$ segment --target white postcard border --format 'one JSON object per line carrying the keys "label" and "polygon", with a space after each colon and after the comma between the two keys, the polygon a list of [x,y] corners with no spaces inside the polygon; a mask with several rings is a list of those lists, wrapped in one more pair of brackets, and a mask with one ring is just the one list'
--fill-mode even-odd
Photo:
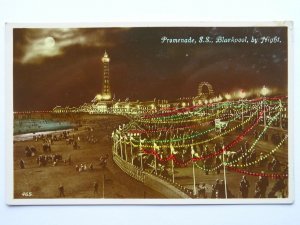
{"label": "white postcard border", "polygon": [[[293,36],[293,23],[290,21],[278,22],[280,21],[272,22],[162,22],[158,22],[110,23],[42,23],[6,23],[6,69],[6,78],[5,82],[6,86],[5,94],[6,104],[6,131],[5,135],[6,143],[5,142],[6,150],[6,203],[9,205],[112,205],[125,205],[129,204],[138,205],[168,205],[185,204],[192,205],[205,204],[209,205],[216,204],[292,204],[294,201],[294,125],[294,91],[293,87],[294,75],[293,47],[294,43]],[[77,198],[67,199],[14,199],[13,194],[14,187],[13,174],[13,28],[89,28],[114,27],[118,28],[125,27],[212,27],[263,27],[284,26],[288,27],[288,97],[288,151],[289,173],[289,197],[282,199],[270,199],[266,198],[262,199],[251,198],[245,199],[100,199],[81,199]]]}

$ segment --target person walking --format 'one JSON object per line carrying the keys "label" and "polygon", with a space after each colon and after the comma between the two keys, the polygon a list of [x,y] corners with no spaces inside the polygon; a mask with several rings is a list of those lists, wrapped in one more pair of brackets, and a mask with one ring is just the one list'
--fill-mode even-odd
{"label": "person walking", "polygon": [[245,175],[243,176],[242,177],[242,178],[240,182],[240,191],[242,195],[242,198],[248,198],[249,189],[250,185],[248,180],[247,180]]}
{"label": "person walking", "polygon": [[261,198],[263,197],[262,193],[263,189],[263,183],[262,176],[259,176],[259,178],[255,185],[255,193],[254,197],[257,198]]}
{"label": "person walking", "polygon": [[266,177],[264,171],[261,171],[262,176],[261,174],[262,180],[261,178],[262,182],[261,195],[262,198],[265,198],[266,196],[267,189],[269,185],[269,180],[267,176]]}
{"label": "person walking", "polygon": [[25,163],[24,160],[21,159],[19,163],[19,167],[22,169],[26,168],[25,167]]}
{"label": "person walking", "polygon": [[58,188],[59,192],[59,197],[65,197],[64,191],[64,187],[61,183]]}
{"label": "person walking", "polygon": [[97,193],[98,195],[98,190],[99,186],[97,181],[95,181],[93,185],[94,191],[93,192],[95,197]]}
{"label": "person walking", "polygon": [[207,187],[206,189],[206,184],[205,183],[201,183],[203,184],[199,185],[198,192],[198,197],[201,198],[206,198],[207,197],[206,193]]}

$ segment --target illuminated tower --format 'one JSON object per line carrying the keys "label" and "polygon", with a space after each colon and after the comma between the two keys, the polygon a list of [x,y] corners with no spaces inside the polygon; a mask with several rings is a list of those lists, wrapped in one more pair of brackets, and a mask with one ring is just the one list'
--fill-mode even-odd
{"label": "illuminated tower", "polygon": [[103,100],[110,100],[111,98],[110,82],[109,75],[109,66],[110,58],[108,56],[107,52],[105,51],[103,58],[102,56],[103,68],[104,66],[103,75],[103,81],[102,92],[101,96]]}

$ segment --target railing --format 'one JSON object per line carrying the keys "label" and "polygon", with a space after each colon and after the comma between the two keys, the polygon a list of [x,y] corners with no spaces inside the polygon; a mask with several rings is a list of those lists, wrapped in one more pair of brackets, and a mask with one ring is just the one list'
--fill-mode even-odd
{"label": "railing", "polygon": [[125,161],[126,160],[121,159],[121,157],[115,154],[113,156],[114,163],[115,162],[121,170],[130,176],[143,183],[145,182],[145,176],[144,172],[137,167],[133,165],[132,164]]}
{"label": "railing", "polygon": [[139,168],[124,160],[119,156],[115,154],[114,153],[113,158],[114,162],[117,164],[120,169],[130,176],[139,181],[143,183],[150,188],[156,191],[161,193],[165,196],[169,198],[191,198],[192,196],[192,191],[178,184],[172,184],[170,179],[159,176],[154,175],[142,170]]}

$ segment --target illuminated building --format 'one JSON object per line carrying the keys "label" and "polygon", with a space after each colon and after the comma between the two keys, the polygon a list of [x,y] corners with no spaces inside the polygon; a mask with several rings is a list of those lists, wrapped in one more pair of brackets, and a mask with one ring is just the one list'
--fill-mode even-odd
{"label": "illuminated building", "polygon": [[[159,110],[160,112],[168,111],[168,108],[176,108],[189,107],[197,105],[201,105],[203,100],[210,98],[214,96],[214,92],[211,85],[207,82],[203,82],[199,84],[198,93],[197,97],[183,97],[171,102],[165,99],[157,99],[146,101],[141,102],[138,100],[134,101],[130,101],[127,99],[123,101],[112,98],[111,88],[110,81],[110,71],[109,67],[110,59],[106,51],[101,59],[103,66],[103,75],[102,90],[98,93],[96,95],[92,101],[88,103],[85,103],[77,108],[68,106],[66,107],[56,106],[53,110],[53,112],[58,113],[76,113],[103,114],[124,114],[137,115],[145,113],[153,113]],[[203,87],[208,88],[207,92],[203,91]]]}

